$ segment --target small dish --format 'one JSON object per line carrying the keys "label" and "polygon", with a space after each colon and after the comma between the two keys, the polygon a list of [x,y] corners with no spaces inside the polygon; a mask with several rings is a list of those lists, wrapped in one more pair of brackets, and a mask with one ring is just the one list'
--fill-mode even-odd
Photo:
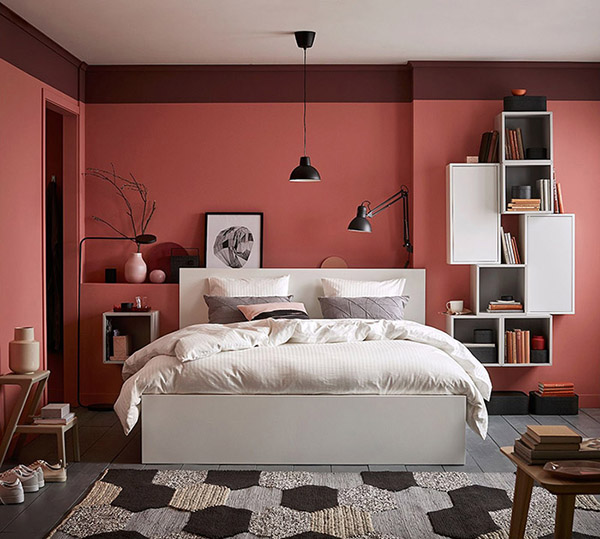
{"label": "small dish", "polygon": [[571,479],[600,480],[600,462],[596,461],[580,460],[566,460],[564,461],[552,461],[548,462],[544,465],[543,469],[556,476]]}
{"label": "small dish", "polygon": [[525,89],[512,89],[511,92],[513,96],[522,96],[526,94],[527,90]]}

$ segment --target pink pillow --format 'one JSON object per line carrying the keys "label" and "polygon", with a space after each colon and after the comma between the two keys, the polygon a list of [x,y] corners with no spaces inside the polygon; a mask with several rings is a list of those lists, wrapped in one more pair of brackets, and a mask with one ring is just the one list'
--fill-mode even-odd
{"label": "pink pillow", "polygon": [[248,305],[238,305],[237,307],[248,320],[262,319],[271,317],[276,318],[308,318],[304,304],[297,302],[279,302],[277,303],[267,303]]}

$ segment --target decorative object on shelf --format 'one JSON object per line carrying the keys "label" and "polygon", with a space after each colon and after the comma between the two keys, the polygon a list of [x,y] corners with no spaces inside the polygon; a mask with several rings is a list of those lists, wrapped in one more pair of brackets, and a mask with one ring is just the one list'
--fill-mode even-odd
{"label": "decorative object on shelf", "polygon": [[156,242],[156,236],[149,234],[142,234],[132,238],[117,236],[90,236],[82,238],[79,243],[78,252],[78,291],[77,314],[77,401],[80,406],[85,406],[91,410],[96,411],[112,411],[113,407],[112,404],[98,404],[82,405],[80,398],[80,366],[81,344],[81,296],[82,274],[82,251],[83,245],[86,241],[91,240],[124,241],[132,241],[138,245],[152,244]]}
{"label": "decorative object on shelf", "polygon": [[547,111],[547,100],[546,96],[533,96],[525,95],[526,91],[523,93],[514,94],[515,91],[520,92],[524,90],[518,89],[516,90],[512,90],[513,95],[504,97],[504,111],[508,112],[515,111]]}
{"label": "decorative object on shelf", "polygon": [[124,266],[124,272],[125,280],[130,283],[142,283],[145,281],[147,273],[147,266],[143,259],[141,252],[135,252],[129,254],[128,258]]}
{"label": "decorative object on shelf", "polygon": [[534,335],[531,340],[531,349],[534,350],[544,350],[546,346],[546,341],[544,336],[540,335]]}
{"label": "decorative object on shelf", "polygon": [[451,300],[446,303],[446,308],[448,313],[452,314],[456,314],[462,312],[464,309],[464,301],[462,300]]}
{"label": "decorative object on shelf", "polygon": [[321,180],[319,172],[311,164],[310,158],[306,153],[306,116],[307,102],[306,61],[307,49],[312,47],[316,34],[314,31],[295,31],[295,37],[297,46],[303,49],[303,118],[303,130],[304,152],[302,157],[300,157],[300,164],[291,172],[289,181],[294,182],[317,182]]}
{"label": "decorative object on shelf", "polygon": [[9,342],[9,367],[11,371],[17,374],[29,374],[39,370],[40,366],[40,347],[39,342],[34,339],[34,327],[16,327],[14,330],[14,340]]}
{"label": "decorative object on shelf", "polygon": [[171,271],[171,282],[179,283],[179,274],[181,268],[186,268],[199,267],[199,250],[195,248],[173,248],[171,251],[170,261]]}
{"label": "decorative object on shelf", "polygon": [[529,160],[544,160],[548,159],[548,153],[547,148],[543,147],[528,147],[525,151],[525,158]]}
{"label": "decorative object on shelf", "polygon": [[479,157],[477,156],[466,156],[466,163],[470,164],[474,164],[479,163]]}
{"label": "decorative object on shelf", "polygon": [[207,268],[218,268],[222,267],[237,268],[262,268],[263,226],[263,214],[258,212],[254,213],[250,212],[231,213],[223,212],[207,212],[205,224],[205,260]]}
{"label": "decorative object on shelf", "polygon": [[110,361],[124,361],[128,358],[131,353],[131,337],[128,335],[117,335],[112,337],[113,353],[110,357]]}
{"label": "decorative object on shelf", "polygon": [[[145,280],[147,269],[140,252],[140,245],[144,243],[136,241],[137,237],[146,235],[147,228],[156,210],[156,201],[151,202],[148,198],[148,190],[145,184],[137,180],[131,172],[128,178],[118,175],[112,162],[110,171],[88,167],[86,174],[106,182],[112,186],[125,205],[125,211],[131,228],[129,234],[124,233],[120,229],[101,217],[93,216],[93,219],[106,225],[123,238],[131,241],[136,244],[138,256],[130,256],[125,265],[125,277],[127,282],[140,283]],[[132,191],[139,196],[141,203],[141,209],[136,210],[135,205],[128,197],[127,191]]]}
{"label": "decorative object on shelf", "polygon": [[523,96],[526,94],[527,90],[525,89],[512,89],[511,92],[513,96]]}
{"label": "decorative object on shelf", "polygon": [[540,211],[551,212],[553,211],[554,201],[553,191],[552,180],[548,178],[543,178],[536,181],[536,185],[540,201],[539,207]]}
{"label": "decorative object on shelf", "polygon": [[116,283],[117,281],[117,272],[116,268],[105,268],[105,283]]}
{"label": "decorative object on shelf", "polygon": [[408,198],[409,192],[407,185],[402,185],[400,191],[396,193],[372,209],[368,200],[363,201],[357,208],[357,216],[348,224],[348,230],[353,231],[370,233],[372,230],[370,222],[368,220],[397,202],[401,200],[403,209],[403,237],[404,241],[403,246],[407,251],[408,256],[404,268],[408,267],[413,247],[410,241],[409,216]]}
{"label": "decorative object on shelf", "polygon": [[163,270],[157,269],[150,271],[150,273],[149,278],[151,282],[157,284],[164,283],[166,279],[166,274]]}
{"label": "decorative object on shelf", "polygon": [[511,195],[513,199],[531,199],[531,194],[532,194],[530,185],[515,185],[511,187]]}
{"label": "decorative object on shelf", "polygon": [[121,311],[124,312],[128,312],[132,311],[134,305],[133,302],[122,302],[120,306]]}
{"label": "decorative object on shelf", "polygon": [[348,268],[348,264],[342,257],[332,256],[325,259],[321,264],[320,268]]}
{"label": "decorative object on shelf", "polygon": [[544,470],[555,476],[567,479],[596,480],[600,480],[600,462],[595,461],[577,460],[572,460],[570,461],[548,462],[544,465]]}

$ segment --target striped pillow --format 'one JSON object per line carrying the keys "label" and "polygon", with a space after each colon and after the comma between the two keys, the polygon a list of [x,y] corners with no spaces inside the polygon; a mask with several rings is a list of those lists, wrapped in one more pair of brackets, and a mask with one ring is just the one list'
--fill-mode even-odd
{"label": "striped pillow", "polygon": [[230,297],[243,296],[287,296],[289,285],[289,275],[284,275],[280,277],[270,278],[244,278],[240,279],[216,277],[212,277],[208,278],[209,290],[209,295],[214,296],[226,296]]}
{"label": "striped pillow", "polygon": [[324,319],[345,319],[349,318],[362,319],[371,319],[400,320],[404,319],[404,309],[409,300],[408,296],[396,296],[392,297],[318,297]]}

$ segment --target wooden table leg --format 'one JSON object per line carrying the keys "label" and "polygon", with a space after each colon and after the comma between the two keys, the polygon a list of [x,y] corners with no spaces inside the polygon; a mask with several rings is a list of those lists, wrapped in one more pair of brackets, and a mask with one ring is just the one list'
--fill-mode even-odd
{"label": "wooden table leg", "polygon": [[60,430],[57,434],[58,451],[58,455],[59,461],[61,458],[63,462],[63,466],[67,466],[66,456],[65,439],[65,433],[61,431]]}
{"label": "wooden table leg", "polygon": [[510,539],[523,539],[525,531],[533,485],[533,479],[518,467],[517,467],[513,506],[511,518],[510,533],[509,535]]}
{"label": "wooden table leg", "polygon": [[570,539],[572,536],[572,531],[576,495],[557,495],[557,503],[554,539]]}
{"label": "wooden table leg", "polygon": [[8,449],[19,419],[22,413],[33,382],[24,382],[20,381],[15,384],[20,386],[20,391],[15,403],[12,414],[5,427],[3,437],[0,443],[0,464],[1,466],[7,453]]}

